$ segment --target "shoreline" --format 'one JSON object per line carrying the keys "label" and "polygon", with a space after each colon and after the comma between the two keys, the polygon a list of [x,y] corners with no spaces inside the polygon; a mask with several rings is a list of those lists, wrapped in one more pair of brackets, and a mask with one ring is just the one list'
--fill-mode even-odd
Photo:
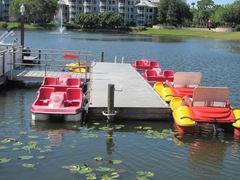
{"label": "shoreline", "polygon": [[213,32],[212,30],[206,31],[195,29],[197,30],[177,29],[161,29],[147,28],[147,30],[145,31],[135,33],[135,34],[154,35],[172,36],[181,37],[197,38],[206,39],[211,39],[220,40],[231,41],[240,42],[240,32],[217,32],[214,30]]}

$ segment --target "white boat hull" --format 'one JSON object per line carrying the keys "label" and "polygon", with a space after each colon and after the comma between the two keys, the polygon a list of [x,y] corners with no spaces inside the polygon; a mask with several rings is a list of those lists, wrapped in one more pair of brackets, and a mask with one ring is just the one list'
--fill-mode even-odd
{"label": "white boat hull", "polygon": [[50,118],[50,114],[44,114],[36,113],[32,113],[32,120],[43,121],[45,121],[49,119]]}
{"label": "white boat hull", "polygon": [[[76,122],[82,120],[82,114],[81,112],[77,114],[67,114],[63,115],[63,117],[65,121],[70,122]],[[50,118],[53,114],[33,113],[32,114],[32,120],[37,121],[45,121],[50,119]],[[62,116],[61,114],[57,114],[61,116]],[[55,113],[54,115],[56,115]]]}

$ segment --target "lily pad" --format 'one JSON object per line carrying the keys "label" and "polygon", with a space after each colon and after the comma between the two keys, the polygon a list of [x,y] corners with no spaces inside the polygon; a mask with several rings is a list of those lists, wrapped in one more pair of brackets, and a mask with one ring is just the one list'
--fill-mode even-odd
{"label": "lily pad", "polygon": [[104,159],[101,157],[95,157],[94,160],[96,161],[100,161]]}
{"label": "lily pad", "polygon": [[21,160],[28,160],[33,158],[33,156],[18,156],[18,159]]}
{"label": "lily pad", "polygon": [[3,143],[15,142],[18,142],[18,140],[14,138],[7,138],[1,141]]}
{"label": "lily pad", "polygon": [[99,122],[95,122],[95,123],[93,124],[97,126],[101,124]]}
{"label": "lily pad", "polygon": [[38,136],[32,135],[27,137],[30,137],[28,138],[34,139],[38,138]]}
{"label": "lily pad", "polygon": [[24,167],[29,168],[34,168],[36,166],[33,164],[25,163],[21,165]]}
{"label": "lily pad", "polygon": [[136,173],[137,177],[137,179],[148,179],[150,177],[154,177],[154,173],[148,171],[148,172],[141,171],[137,171]]}
{"label": "lily pad", "polygon": [[143,127],[144,130],[148,130],[152,129],[152,127]]}
{"label": "lily pad", "polygon": [[96,171],[109,172],[116,170],[111,168],[105,167],[100,166],[94,170],[96,170]]}
{"label": "lily pad", "polygon": [[81,166],[79,171],[77,171],[81,174],[91,173],[93,170],[93,168],[88,165],[84,165],[82,166]]}
{"label": "lily pad", "polygon": [[138,126],[133,128],[137,129],[142,129],[144,127],[140,126]]}
{"label": "lily pad", "polygon": [[118,164],[122,163],[122,160],[110,160],[109,163],[112,164]]}
{"label": "lily pad", "polygon": [[85,175],[86,179],[87,180],[96,180],[97,178],[96,174],[94,173],[90,173]]}
{"label": "lily pad", "polygon": [[117,130],[120,129],[124,127],[124,125],[116,125],[113,127]]}
{"label": "lily pad", "polygon": [[46,157],[44,156],[39,156],[36,158],[40,159],[44,159]]}
{"label": "lily pad", "polygon": [[98,129],[106,131],[113,130],[113,128],[111,127],[106,127],[108,126],[104,127],[101,127]]}
{"label": "lily pad", "polygon": [[0,163],[6,163],[10,161],[12,159],[8,158],[0,158]]}
{"label": "lily pad", "polygon": [[9,147],[5,146],[0,146],[0,150],[7,149]]}
{"label": "lily pad", "polygon": [[24,135],[28,133],[26,132],[24,132],[23,131],[19,132],[20,135]]}

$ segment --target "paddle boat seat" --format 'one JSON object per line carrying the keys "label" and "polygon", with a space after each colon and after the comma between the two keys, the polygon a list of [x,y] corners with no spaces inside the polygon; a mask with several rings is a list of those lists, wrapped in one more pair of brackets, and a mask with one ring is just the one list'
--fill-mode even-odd
{"label": "paddle boat seat", "polygon": [[186,98],[185,102],[189,105],[190,110],[192,119],[197,122],[214,123],[232,123],[236,121],[233,111],[230,107],[228,97],[229,99],[229,88],[225,87],[196,87],[194,90],[192,100],[190,98]]}
{"label": "paddle boat seat", "polygon": [[191,97],[193,94],[194,88],[200,86],[201,84],[200,85],[202,74],[199,72],[178,72],[174,74],[174,76],[173,83],[167,81],[166,83],[169,88],[170,86],[173,96],[178,97],[182,97],[187,96]]}
{"label": "paddle boat seat", "polygon": [[174,76],[173,87],[195,87],[199,86],[201,82],[202,74],[199,72],[176,72]]}
{"label": "paddle boat seat", "polygon": [[227,105],[229,96],[229,88],[225,87],[198,87],[194,89],[192,101],[192,105],[195,106],[207,106],[220,107],[224,107]]}
{"label": "paddle boat seat", "polygon": [[158,68],[159,66],[159,65],[158,61],[150,61],[149,64],[150,67],[154,68]]}
{"label": "paddle boat seat", "polygon": [[36,101],[36,105],[47,105],[49,103],[51,95],[55,90],[55,88],[53,87],[40,87],[39,91],[38,92],[38,97]]}
{"label": "paddle boat seat", "polygon": [[80,87],[81,83],[81,82],[79,78],[68,78],[66,84],[68,85],[66,86],[73,87]]}
{"label": "paddle boat seat", "polygon": [[42,85],[43,86],[53,86],[57,85],[58,81],[58,78],[54,77],[45,77],[43,82]]}
{"label": "paddle boat seat", "polygon": [[66,100],[65,104],[68,106],[81,106],[82,100],[82,89],[80,88],[68,88],[66,92]]}

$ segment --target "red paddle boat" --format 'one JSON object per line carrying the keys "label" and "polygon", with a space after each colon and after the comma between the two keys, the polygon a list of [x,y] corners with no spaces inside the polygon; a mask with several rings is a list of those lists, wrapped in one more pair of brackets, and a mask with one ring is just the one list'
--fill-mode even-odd
{"label": "red paddle boat", "polygon": [[33,120],[48,120],[52,116],[63,116],[65,121],[78,121],[82,119],[83,105],[83,93],[80,87],[81,83],[79,78],[73,78],[69,75],[63,75],[59,78],[51,77],[45,77],[41,87],[40,88],[36,99],[31,107],[32,117]]}
{"label": "red paddle boat", "polygon": [[146,59],[142,59],[140,60],[136,60],[134,64],[132,66],[137,70],[147,70],[155,68],[159,68],[159,66],[158,61],[150,61]]}

